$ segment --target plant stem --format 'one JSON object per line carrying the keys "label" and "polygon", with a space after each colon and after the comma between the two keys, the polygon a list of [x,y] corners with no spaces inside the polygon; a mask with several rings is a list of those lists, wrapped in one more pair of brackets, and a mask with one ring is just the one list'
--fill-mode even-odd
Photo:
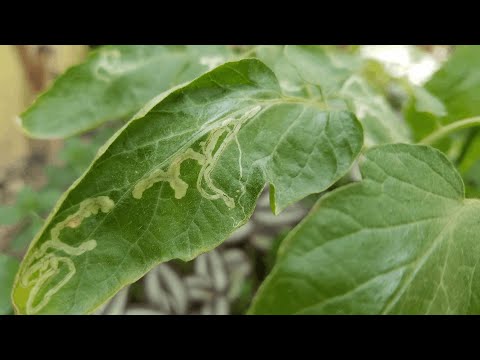
{"label": "plant stem", "polygon": [[480,126],[480,116],[476,116],[478,117],[474,117],[461,120],[448,125],[441,128],[435,132],[424,138],[418,144],[431,145],[450,134],[459,130],[477,126]]}
{"label": "plant stem", "polygon": [[461,151],[455,162],[456,165],[460,165],[463,161],[471,146],[474,141],[480,130],[480,128],[476,128],[474,129],[470,129],[463,144]]}

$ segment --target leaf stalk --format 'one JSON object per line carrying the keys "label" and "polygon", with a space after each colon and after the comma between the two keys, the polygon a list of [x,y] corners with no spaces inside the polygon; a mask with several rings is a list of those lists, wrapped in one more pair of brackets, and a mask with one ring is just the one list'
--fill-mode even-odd
{"label": "leaf stalk", "polygon": [[476,116],[478,117],[467,118],[453,123],[446,126],[442,127],[436,131],[424,138],[418,143],[420,144],[427,145],[431,145],[436,143],[443,138],[459,130],[460,130],[477,126],[480,126],[480,116]]}

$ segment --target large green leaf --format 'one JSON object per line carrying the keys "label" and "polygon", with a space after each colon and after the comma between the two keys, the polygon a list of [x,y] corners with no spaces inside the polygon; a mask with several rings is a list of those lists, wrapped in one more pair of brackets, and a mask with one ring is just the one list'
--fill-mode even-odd
{"label": "large green leaf", "polygon": [[349,314],[464,314],[480,312],[480,272],[477,266],[480,260],[480,200],[465,199],[462,180],[453,166],[442,153],[435,149],[418,145],[393,144],[375,147],[367,152],[362,167],[363,180],[330,193],[320,200],[309,215],[282,244],[278,262],[259,291],[250,312],[254,313]]}
{"label": "large green leaf", "polygon": [[187,261],[217,246],[251,216],[257,199],[266,182],[271,184],[272,208],[276,214],[290,204],[312,193],[323,191],[347,172],[362,147],[362,129],[354,115],[343,111],[328,111],[311,102],[284,96],[273,73],[260,61],[252,59],[224,64],[187,85],[160,96],[156,104],[152,102],[102,147],[89,169],[62,197],[41,231],[33,241],[18,273],[13,296],[17,313],[90,313],[124,286],[138,279],[156,264],[176,258]]}
{"label": "large green leaf", "polygon": [[136,46],[107,46],[93,52],[84,63],[73,67],[55,81],[52,87],[38,98],[30,108],[21,115],[20,120],[23,127],[30,136],[37,138],[59,138],[73,135],[93,128],[106,121],[132,115],[153,97],[175,85],[192,79],[205,71],[226,61],[229,55],[227,47],[220,46]]}
{"label": "large green leaf", "polygon": [[19,266],[19,261],[14,258],[0,253],[0,315],[8,314],[12,312],[11,296],[11,292],[14,278]]}

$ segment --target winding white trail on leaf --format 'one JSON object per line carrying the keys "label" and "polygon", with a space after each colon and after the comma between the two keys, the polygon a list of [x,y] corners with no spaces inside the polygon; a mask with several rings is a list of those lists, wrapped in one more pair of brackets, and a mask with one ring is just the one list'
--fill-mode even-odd
{"label": "winding white trail on leaf", "polygon": [[201,153],[189,148],[184,152],[175,157],[170,164],[167,170],[157,169],[139,181],[135,186],[132,192],[132,196],[136,199],[141,199],[145,190],[150,189],[156,182],[166,181],[174,191],[176,200],[184,197],[189,185],[180,178],[180,167],[183,161],[189,159],[196,160],[201,167],[197,180],[197,189],[202,196],[207,199],[212,200],[222,199],[229,208],[235,208],[235,201],[221,189],[216,186],[211,178],[212,172],[215,168],[220,157],[231,142],[235,141],[237,145],[239,153],[239,164],[240,180],[243,176],[242,159],[242,150],[237,135],[243,125],[257,114],[261,110],[261,106],[259,105],[248,110],[240,116],[231,116],[222,121],[221,126],[211,131],[205,141],[200,143],[201,149]]}
{"label": "winding white trail on leaf", "polygon": [[[99,197],[87,199],[81,202],[78,211],[68,217],[64,220],[56,224],[50,232],[51,238],[45,242],[32,252],[25,262],[25,270],[21,276],[20,285],[26,288],[30,288],[26,305],[26,314],[34,314],[41,310],[50,300],[52,296],[56,293],[72,278],[76,271],[75,265],[72,259],[66,256],[58,256],[59,251],[71,256],[79,256],[86,252],[94,249],[97,245],[96,240],[88,240],[75,247],[68,245],[60,240],[60,233],[65,227],[74,228],[79,227],[84,219],[99,212],[108,213],[114,206],[114,202],[107,196],[99,196]],[[67,273],[63,277],[58,283],[47,291],[36,305],[34,304],[37,299],[39,292],[46,283],[60,273],[61,269],[66,269]]]}

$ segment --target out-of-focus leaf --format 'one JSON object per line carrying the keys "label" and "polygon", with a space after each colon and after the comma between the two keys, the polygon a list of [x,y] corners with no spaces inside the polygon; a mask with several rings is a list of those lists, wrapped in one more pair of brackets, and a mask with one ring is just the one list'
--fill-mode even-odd
{"label": "out-of-focus leaf", "polygon": [[0,253],[0,315],[10,314],[12,312],[11,295],[12,286],[14,281],[14,278],[19,266],[19,261],[14,258]]}
{"label": "out-of-focus leaf", "polygon": [[32,214],[29,219],[29,223],[13,238],[9,245],[9,249],[16,251],[21,251],[25,250],[32,240],[37,232],[39,231],[44,222],[44,220],[38,216]]}
{"label": "out-of-focus leaf", "polygon": [[410,135],[407,127],[403,120],[394,111],[382,95],[375,92],[373,89],[365,80],[358,76],[351,76],[344,84],[338,93],[350,102],[350,110],[355,113],[363,125],[365,132],[365,146],[368,147],[379,144],[401,142],[410,142]]}
{"label": "out-of-focus leaf", "polygon": [[18,207],[14,205],[0,205],[0,225],[12,225],[16,223],[21,220],[22,216],[22,213]]}
{"label": "out-of-focus leaf", "polygon": [[37,138],[58,138],[67,137],[94,128],[107,121],[131,115],[152,98],[173,86],[192,79],[205,71],[226,61],[229,54],[227,46],[193,46],[189,47],[173,46],[136,46],[106,46],[92,52],[84,63],[72,67],[55,81],[51,88],[41,95],[30,108],[21,115],[20,120],[23,127],[30,136]]}
{"label": "out-of-focus leaf", "polygon": [[283,92],[288,95],[296,96],[311,97],[311,96],[320,95],[317,89],[312,87],[302,79],[297,70],[288,60],[285,55],[285,46],[260,46],[256,52],[256,56],[263,62],[273,70],[278,79]]}
{"label": "out-of-focus leaf", "polygon": [[457,46],[454,52],[449,59],[432,77],[425,85],[426,90],[427,90],[444,104],[447,112],[441,119],[442,124],[446,124],[469,117],[480,115],[480,67],[478,66],[480,62],[480,46]]}
{"label": "out-of-focus leaf", "polygon": [[285,50],[285,54],[291,65],[295,67],[300,75],[306,82],[320,86],[325,96],[339,89],[351,74],[349,70],[333,63],[333,62],[327,51],[320,46],[314,45],[303,45],[301,46],[287,46]]}

